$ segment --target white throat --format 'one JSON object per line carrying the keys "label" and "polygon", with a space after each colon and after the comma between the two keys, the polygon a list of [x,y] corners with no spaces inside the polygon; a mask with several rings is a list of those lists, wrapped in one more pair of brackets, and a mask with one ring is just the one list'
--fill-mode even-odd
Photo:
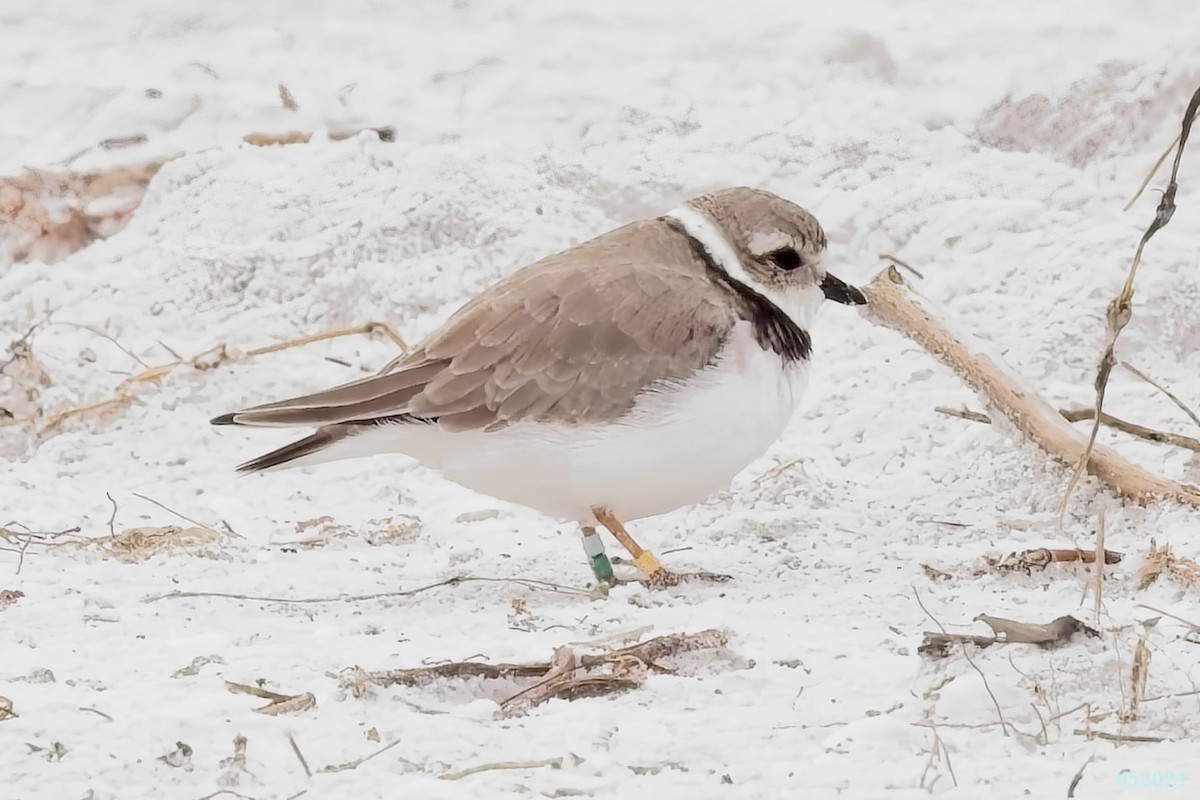
{"label": "white throat", "polygon": [[824,296],[819,286],[798,287],[785,291],[764,284],[750,275],[718,225],[702,213],[687,204],[668,212],[665,216],[679,222],[687,233],[700,244],[733,281],[762,296],[778,307],[801,329],[808,331]]}

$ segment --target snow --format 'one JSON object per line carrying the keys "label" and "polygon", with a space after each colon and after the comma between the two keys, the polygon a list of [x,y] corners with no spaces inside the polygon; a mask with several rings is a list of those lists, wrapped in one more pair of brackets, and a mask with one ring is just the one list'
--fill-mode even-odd
{"label": "snow", "polygon": [[[1136,576],[1152,537],[1188,558],[1200,554],[1200,512],[1165,503],[1136,508],[1085,481],[1058,523],[1068,472],[1006,431],[937,414],[935,405],[981,407],[959,380],[908,341],[839,306],[824,309],[814,332],[816,367],[803,407],[781,440],[722,496],[636,525],[635,535],[673,567],[732,573],[733,583],[657,592],[626,585],[599,599],[506,581],[474,582],[374,600],[280,603],[210,596],[146,600],[174,591],[317,599],[412,589],[459,575],[537,580],[584,588],[590,578],[576,534],[532,512],[472,494],[397,456],[238,479],[231,466],[293,435],[209,427],[212,415],[350,380],[396,354],[384,337],[346,337],[202,370],[179,367],[118,411],[72,419],[43,436],[0,427],[0,524],[98,537],[146,526],[228,526],[238,535],[126,564],[97,545],[0,550],[0,588],[25,593],[0,613],[0,690],[20,716],[0,723],[0,794],[6,798],[200,798],[225,789],[252,798],[595,796],[600,797],[1061,797],[1085,763],[1076,798],[1150,796],[1117,784],[1120,769],[1183,773],[1200,784],[1200,651],[1185,625],[1152,609],[1200,622],[1198,591],[1165,576],[1143,591]],[[987,340],[1018,375],[1058,407],[1089,404],[1105,314],[1157,198],[1151,191],[1127,214],[1121,208],[1170,139],[1200,75],[1200,5],[1127,1],[981,4],[633,2],[207,2],[201,7],[128,0],[99,4],[54,0],[0,8],[0,175],[54,164],[109,137],[147,133],[145,145],[80,155],[78,170],[172,155],[126,229],[55,264],[17,263],[0,271],[0,347],[51,315],[29,340],[50,381],[38,400],[47,412],[107,399],[126,375],[224,344],[241,351],[340,326],[383,320],[416,342],[472,294],[519,265],[718,186],[759,185],[811,208],[829,232],[831,268],[846,281],[865,282],[890,252],[924,273],[914,284],[957,327]],[[339,687],[340,670],[410,667],[444,659],[547,660],[555,647],[649,629],[642,637],[714,627],[729,631],[729,649],[621,696],[546,703],[520,719],[493,719],[511,685],[452,680],[355,699]],[[1186,153],[1174,221],[1148,245],[1119,355],[1200,407],[1200,272],[1196,267],[1200,170]],[[1052,650],[1010,644],[934,661],[916,654],[922,631],[938,629],[920,604],[951,631],[984,633],[980,612],[1036,623],[1071,613],[1103,630]],[[1103,508],[1107,546],[1127,556],[1107,573],[1099,621],[1084,569],[974,574],[986,559],[1037,546],[1090,547]],[[1153,388],[1118,368],[1108,409],[1133,422],[1194,435],[1186,416]],[[1200,483],[1200,463],[1191,454],[1104,431],[1101,440],[1164,477]],[[262,679],[272,691],[315,694],[314,709],[276,717],[253,713],[264,702],[224,687]],[[1152,658],[1138,719],[1123,724],[1134,648],[1143,633]],[[295,547],[298,523],[327,515],[344,535],[319,548]],[[241,143],[247,132],[317,130],[311,143],[263,149]],[[368,134],[333,143],[324,129],[394,125],[395,143]],[[383,540],[364,535],[409,515],[420,530]],[[444,777],[497,761],[561,763]],[[1085,730],[1166,740],[1123,744],[1075,733]],[[320,772],[396,744],[355,769]],[[245,770],[232,763],[236,735],[246,737]],[[280,107],[278,82],[295,94],[297,112]],[[288,739],[292,736],[314,773],[308,778]],[[952,575],[932,581],[923,563]]]}

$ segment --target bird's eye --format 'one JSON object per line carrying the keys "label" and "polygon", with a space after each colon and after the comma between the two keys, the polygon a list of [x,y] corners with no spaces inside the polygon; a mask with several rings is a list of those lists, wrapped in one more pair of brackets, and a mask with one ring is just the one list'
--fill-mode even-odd
{"label": "bird's eye", "polygon": [[778,268],[785,271],[791,271],[801,267],[802,260],[799,254],[794,248],[789,247],[785,247],[774,251],[767,254],[768,259]]}

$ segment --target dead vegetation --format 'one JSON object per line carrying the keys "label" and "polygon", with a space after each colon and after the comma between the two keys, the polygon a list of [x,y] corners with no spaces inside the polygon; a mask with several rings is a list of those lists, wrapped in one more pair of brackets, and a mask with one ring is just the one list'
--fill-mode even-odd
{"label": "dead vegetation", "polygon": [[19,176],[0,178],[0,261],[7,255],[12,261],[36,260],[49,263],[58,261],[95,240],[111,236],[123,230],[140,204],[151,179],[169,159],[155,160],[102,170],[57,172],[39,169],[28,169]]}
{"label": "dead vegetation", "polygon": [[[1186,435],[1158,430],[1124,420],[1102,412],[1100,418],[1101,424],[1145,440],[1178,447],[1200,453],[1200,440]],[[992,420],[988,415],[965,409],[954,409],[938,405],[934,410],[939,413],[985,424],[991,424]],[[1069,422],[1090,421],[1095,419],[1095,408],[1081,408],[1079,409],[1062,409],[1058,412]]]}
{"label": "dead vegetation", "polygon": [[342,686],[356,696],[367,694],[371,687],[408,686],[426,686],[436,681],[451,678],[481,678],[487,680],[511,680],[534,679],[533,683],[503,700],[496,714],[498,719],[524,715],[535,707],[552,699],[572,700],[623,692],[641,687],[650,672],[672,674],[676,671],[661,663],[696,651],[723,649],[728,641],[727,634],[720,630],[710,629],[692,634],[673,634],[657,637],[638,644],[595,655],[579,655],[569,646],[557,647],[550,661],[525,664],[490,664],[471,661],[449,662],[426,667],[369,672],[358,668],[350,670],[340,678]]}
{"label": "dead vegetation", "polygon": [[1066,615],[1044,624],[1024,623],[980,613],[975,619],[988,625],[993,631],[992,637],[966,634],[952,634],[944,631],[923,633],[923,642],[918,648],[919,654],[940,658],[948,656],[952,645],[971,644],[981,648],[997,644],[1015,644],[1020,643],[1047,646],[1057,645],[1067,641],[1078,631],[1090,637],[1099,637],[1100,633],[1074,617]]}
{"label": "dead vegetation", "polygon": [[1138,573],[1138,590],[1146,589],[1161,577],[1165,575],[1175,580],[1185,587],[1193,589],[1200,589],[1200,565],[1193,559],[1174,555],[1168,545],[1159,546],[1152,537],[1149,551]]}
{"label": "dead vegetation", "polygon": [[420,533],[422,525],[420,518],[402,514],[384,518],[370,519],[361,528],[334,521],[329,515],[297,522],[295,528],[297,533],[304,537],[279,544],[285,549],[304,550],[322,548],[336,541],[360,538],[372,546],[378,546],[413,540]]}
{"label": "dead vegetation", "polygon": [[[144,198],[149,183],[165,164],[180,157],[182,153],[140,162],[92,170],[74,170],[68,164],[94,148],[90,147],[66,159],[63,170],[28,169],[16,176],[0,176],[0,264],[7,259],[16,262],[28,260],[54,263],[97,240],[113,236],[125,228]],[[245,135],[242,141],[254,146],[309,143],[315,133],[302,131],[252,132]],[[326,132],[331,141],[343,141],[368,131],[384,142],[395,142],[396,130],[390,126],[370,126],[361,128],[337,128]],[[149,139],[144,132],[104,139],[98,146],[100,150],[113,150],[143,144]],[[286,85],[279,84],[279,92],[284,107],[294,111],[298,107]]]}
{"label": "dead vegetation", "polygon": [[90,537],[71,542],[70,545],[82,549],[97,550],[124,563],[136,563],[158,555],[182,551],[191,556],[227,560],[231,558],[221,546],[228,539],[228,535],[212,529],[192,526],[167,525],[134,527],[113,535]]}
{"label": "dead vegetation", "polygon": [[50,375],[44,366],[35,358],[31,338],[39,326],[35,325],[9,345],[6,354],[0,361],[0,424],[22,418],[35,418],[41,415],[41,392],[51,385]]}
{"label": "dead vegetation", "polygon": [[25,596],[23,592],[19,590],[13,590],[5,589],[0,591],[0,611],[2,611],[15,603],[21,598]]}
{"label": "dead vegetation", "polygon": [[41,389],[51,384],[48,374],[32,357],[32,351],[27,341],[32,332],[9,348],[13,353],[21,352],[20,359],[15,355],[0,366],[0,378],[12,372],[11,383],[0,385],[0,402],[20,407],[22,414],[5,413],[5,406],[0,404],[0,427],[11,425],[33,427],[40,441],[57,432],[65,422],[76,417],[98,415],[124,408],[134,403],[145,387],[160,388],[162,380],[177,369],[185,366],[198,371],[212,370],[224,364],[241,362],[272,353],[344,336],[383,334],[403,351],[407,351],[408,345],[395,329],[387,323],[372,321],[360,325],[299,337],[244,351],[237,350],[221,343],[190,358],[178,357],[167,363],[147,367],[142,371],[122,380],[107,399],[46,413],[38,401]]}
{"label": "dead vegetation", "polygon": [[984,347],[975,342],[958,338],[908,288],[896,267],[888,267],[863,288],[868,300],[865,313],[873,321],[898,331],[919,344],[952,369],[977,392],[993,412],[1007,418],[1019,432],[1054,458],[1069,466],[1084,462],[1088,471],[1116,493],[1137,501],[1172,499],[1184,504],[1200,507],[1200,489],[1157,476],[1078,432],[1038,394],[1021,385],[1014,375],[988,355]]}

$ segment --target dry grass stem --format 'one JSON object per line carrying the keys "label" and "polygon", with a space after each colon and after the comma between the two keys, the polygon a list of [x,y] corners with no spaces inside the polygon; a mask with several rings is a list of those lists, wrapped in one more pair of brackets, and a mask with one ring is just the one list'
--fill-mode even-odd
{"label": "dry grass stem", "polygon": [[[895,268],[889,268],[875,277],[864,289],[868,299],[865,312],[869,319],[903,333],[953,369],[977,392],[994,413],[1004,416],[1024,435],[1050,455],[1068,464],[1075,464],[1089,449],[1089,442],[1039,396],[1025,387],[986,352],[986,347],[955,337],[939,319],[918,301]],[[1095,446],[1086,462],[1089,470],[1107,486],[1122,495],[1138,500],[1169,498],[1200,507],[1200,490],[1153,475],[1107,448]]]}
{"label": "dry grass stem", "polygon": [[585,597],[592,597],[592,591],[532,579],[467,576],[455,576],[447,579],[413,589],[382,592],[359,595],[346,595],[323,597],[310,597],[292,598],[205,591],[175,591],[145,598],[143,602],[150,603],[164,600],[194,598],[218,598],[271,603],[296,604],[317,604],[347,602],[357,602],[417,595],[439,588],[473,582],[508,583],[534,589]]}
{"label": "dry grass stem", "polygon": [[886,260],[908,271],[920,279],[924,279],[924,275],[909,263],[891,254],[880,254],[879,259]]}
{"label": "dry grass stem", "polygon": [[[373,759],[392,749],[401,743],[401,740],[395,740],[376,751],[368,755],[352,761],[336,765],[328,765],[320,769],[319,772],[324,773],[334,773],[356,769],[364,763]],[[418,765],[405,759],[401,759],[401,761],[408,771],[419,769]]]}
{"label": "dry grass stem", "polygon": [[1193,421],[1198,426],[1200,426],[1200,417],[1187,405],[1178,397],[1163,385],[1129,363],[1122,360],[1121,366],[1162,393],[1169,399]]}
{"label": "dry grass stem", "polygon": [[1095,731],[1076,729],[1072,732],[1076,735],[1084,736],[1089,739],[1097,738],[1118,743],[1157,743],[1169,741],[1164,737],[1112,734],[1100,731]]}
{"label": "dry grass stem", "polygon": [[1159,203],[1154,217],[1141,237],[1130,264],[1126,279],[1120,291],[1107,307],[1105,339],[1104,347],[1094,384],[1096,393],[1095,415],[1086,447],[1076,461],[1075,468],[1060,505],[1060,514],[1064,515],[1073,492],[1079,481],[1092,463],[1091,457],[1096,444],[1107,387],[1111,372],[1116,363],[1115,348],[1118,338],[1131,319],[1134,284],[1145,246],[1158,231],[1169,223],[1175,210],[1175,197],[1178,189],[1177,178],[1183,152],[1200,104],[1200,88],[1197,88],[1187,106],[1181,124],[1181,130],[1168,183]]}
{"label": "dry grass stem", "polygon": [[1175,149],[1179,142],[1181,136],[1177,135],[1170,144],[1162,153],[1148,172],[1134,194],[1123,208],[1123,211],[1129,211],[1141,196],[1148,185],[1172,151]]}
{"label": "dry grass stem", "polygon": [[[195,356],[148,368],[122,381],[116,388],[114,397],[94,403],[62,410],[48,415],[42,423],[40,431],[42,435],[49,434],[70,418],[121,408],[134,402],[137,388],[146,384],[156,385],[177,368],[186,365],[201,372],[228,363],[233,363],[317,342],[346,336],[383,334],[404,351],[408,351],[408,345],[396,330],[387,323],[372,321],[360,325],[304,336],[241,352],[232,350],[222,343]],[[27,419],[18,422],[31,421]]]}
{"label": "dry grass stem", "polygon": [[[1017,731],[1016,727],[1009,724],[1005,718],[998,700],[992,690],[985,674],[974,661],[966,645],[974,637],[958,640],[963,657],[979,676],[988,695],[992,702],[997,714],[998,722],[1005,737],[1010,735],[1009,730],[1010,726],[1015,734]],[[919,607],[939,628],[943,637],[953,637],[946,630],[944,625],[930,612],[921,599],[919,592],[913,586],[913,593]],[[923,653],[920,646],[917,653]],[[947,639],[947,644],[954,639]]]}
{"label": "dry grass stem", "polygon": [[305,773],[308,778],[312,778],[312,772],[306,759],[300,749],[293,735],[289,732],[288,739],[291,747],[298,760],[299,760]]}
{"label": "dry grass stem", "polygon": [[1194,623],[1184,618],[1169,612],[1161,610],[1145,604],[1138,604],[1138,607],[1146,609],[1155,613],[1169,618],[1181,623],[1189,628],[1189,633],[1200,633],[1200,624]]}
{"label": "dry grass stem", "polygon": [[444,774],[439,777],[443,780],[459,780],[466,777],[484,772],[502,770],[523,770],[550,767],[554,769],[561,769],[564,761],[562,757],[541,760],[497,762],[478,765],[470,768]]}
{"label": "dry grass stem", "polygon": [[110,137],[101,141],[99,144],[100,149],[109,150],[120,149],[134,146],[145,143],[148,139],[147,135],[143,133],[137,133],[129,135]]}
{"label": "dry grass stem", "polygon": [[[1156,430],[1118,418],[1104,412],[1101,416],[1101,424],[1149,441],[1176,446],[1196,452],[1200,452],[1200,440],[1180,434]],[[990,425],[992,421],[988,415],[975,411],[938,406],[934,411],[947,415]],[[1089,421],[1095,418],[1095,408],[1081,408],[1079,409],[1063,409],[1058,412],[1069,422]]]}

